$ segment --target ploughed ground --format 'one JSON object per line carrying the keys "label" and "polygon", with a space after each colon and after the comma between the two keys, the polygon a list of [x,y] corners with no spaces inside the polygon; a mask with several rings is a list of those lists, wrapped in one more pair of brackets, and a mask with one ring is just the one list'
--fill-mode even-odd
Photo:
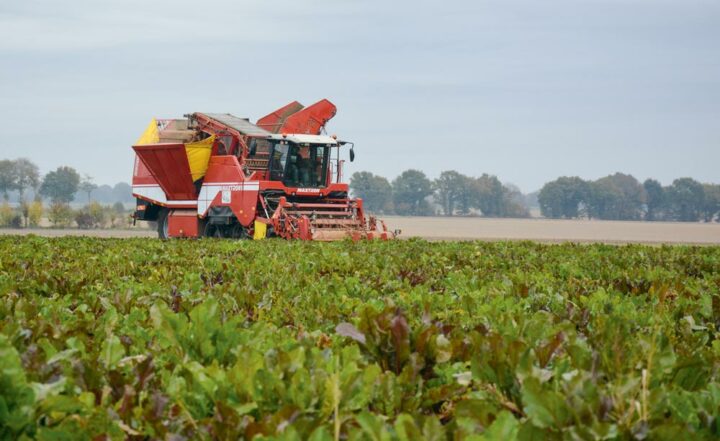
{"label": "ploughed ground", "polygon": [[[716,223],[631,222],[625,221],[565,220],[533,219],[494,219],[471,217],[414,217],[382,216],[390,230],[398,229],[402,230],[401,238],[419,237],[429,240],[529,240],[548,242],[573,242],[638,243],[720,244],[720,224]],[[156,237],[155,231],[141,226],[132,229],[92,230],[64,229],[0,229],[0,234],[33,234],[52,237],[70,235],[105,237]]]}

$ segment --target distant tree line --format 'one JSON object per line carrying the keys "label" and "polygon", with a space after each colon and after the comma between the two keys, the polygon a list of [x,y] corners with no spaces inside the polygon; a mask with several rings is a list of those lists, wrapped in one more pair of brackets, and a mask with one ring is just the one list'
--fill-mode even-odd
{"label": "distant tree line", "polygon": [[41,177],[38,166],[28,159],[21,158],[13,160],[5,159],[0,161],[0,194],[5,202],[14,201],[23,204],[27,199],[34,200],[46,199],[54,203],[67,203],[74,202],[83,203],[98,202],[108,204],[119,203],[133,203],[132,187],[128,183],[122,182],[113,185],[96,185],[92,177],[87,175],[81,176],[73,167],[61,166]]}
{"label": "distant tree line", "polygon": [[662,186],[657,180],[649,179],[641,183],[631,175],[618,173],[593,181],[587,181],[577,177],[561,177],[544,185],[538,194],[538,201],[542,215],[551,218],[589,218],[611,220],[684,221],[720,221],[720,184],[703,184],[691,178],[678,178],[670,186]]}
{"label": "distant tree line", "polygon": [[[129,218],[126,214],[125,203],[134,201],[130,184],[119,183],[114,186],[97,186],[89,175],[82,177],[73,167],[61,166],[41,177],[38,166],[28,159],[21,158],[14,160],[0,160],[0,193],[4,201],[0,206],[0,227],[11,227],[16,228],[41,226],[41,221],[45,217],[52,226],[67,227],[74,224],[81,228],[125,227]],[[88,203],[83,207],[78,209],[70,208],[70,202]],[[12,197],[19,204],[15,209],[8,203]],[[43,206],[43,200],[50,201],[50,207]]]}
{"label": "distant tree line", "polygon": [[579,218],[614,220],[683,221],[720,222],[720,185],[700,183],[691,178],[678,178],[670,186],[662,186],[657,180],[649,179],[642,183],[630,174],[616,173],[591,182],[577,177],[561,177],[545,184],[539,192],[529,195],[523,195],[516,186],[502,183],[496,176],[484,174],[479,177],[467,176],[452,170],[442,172],[437,179],[431,180],[423,172],[412,169],[405,171],[392,181],[366,171],[354,173],[350,181],[351,190],[355,196],[362,198],[365,208],[372,213],[422,216],[440,214],[447,216],[466,215],[480,215],[488,217],[528,217],[534,200],[544,217],[573,219]]}
{"label": "distant tree line", "polygon": [[[662,186],[657,180],[649,179],[642,183],[630,174],[616,173],[594,181],[584,180],[578,177],[561,177],[545,184],[535,197],[542,215],[549,218],[584,218],[614,220],[680,221],[720,221],[720,185],[699,182],[691,178],[678,178],[669,186]],[[433,181],[420,170],[410,169],[403,172],[391,182],[384,177],[365,171],[354,173],[350,180],[351,192],[364,200],[366,210],[374,213],[423,216],[430,215],[480,215],[488,217],[530,217],[530,201],[536,195],[523,195],[516,186],[502,183],[496,176],[485,174],[475,177],[465,175],[453,170],[444,171]],[[38,202],[49,199],[56,212],[62,212],[61,206],[71,202],[88,203],[120,204],[133,202],[131,186],[126,183],[98,186],[89,175],[81,176],[73,167],[61,166],[41,177],[38,166],[26,158],[0,160],[0,192],[6,204],[12,197],[19,202],[27,225],[31,209],[28,199]]]}
{"label": "distant tree line", "polygon": [[504,184],[495,176],[484,174],[479,177],[471,177],[452,170],[442,172],[436,180],[430,180],[422,171],[411,169],[403,172],[391,182],[385,178],[366,171],[353,173],[349,184],[353,194],[363,199],[364,206],[368,211],[376,213],[422,216],[440,214],[447,216],[478,214],[489,217],[529,217],[529,211],[524,202],[524,196],[516,187]]}

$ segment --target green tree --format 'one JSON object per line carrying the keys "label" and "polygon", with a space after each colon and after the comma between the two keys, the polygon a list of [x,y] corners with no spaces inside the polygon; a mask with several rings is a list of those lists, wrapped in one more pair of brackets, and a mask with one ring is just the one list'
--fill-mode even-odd
{"label": "green tree", "polygon": [[441,207],[445,216],[452,216],[455,212],[457,207],[461,213],[468,213],[471,203],[469,196],[472,191],[470,187],[471,179],[454,170],[443,171],[437,179],[433,183],[434,193],[434,197],[436,201]]}
{"label": "green tree", "polygon": [[9,192],[18,189],[18,176],[14,161],[5,159],[6,160],[0,160],[0,189],[6,202],[9,200]]}
{"label": "green tree", "polygon": [[462,183],[461,190],[458,194],[456,202],[457,210],[460,214],[465,215],[469,214],[473,206],[475,200],[474,195],[474,178],[469,177],[465,176]]}
{"label": "green tree", "polygon": [[613,207],[622,196],[619,190],[613,186],[611,182],[598,180],[594,182],[588,182],[588,189],[586,202],[588,218],[612,219]]}
{"label": "green tree", "polygon": [[666,202],[665,190],[658,180],[651,179],[647,179],[643,184],[646,195],[646,205],[645,220],[650,221],[661,220]]}
{"label": "green tree", "polygon": [[589,187],[587,182],[578,177],[561,177],[553,181],[547,183],[543,186],[538,195],[538,202],[543,216],[550,218],[576,218],[580,216],[581,212],[581,204],[586,204],[588,199]]}
{"label": "green tree", "polygon": [[632,175],[616,173],[615,174],[607,176],[589,184],[589,189],[587,202],[589,215],[596,218],[610,220],[636,220],[642,218],[645,201],[645,189]]}
{"label": "green tree", "polygon": [[48,173],[43,180],[40,190],[40,194],[48,198],[54,203],[68,203],[72,201],[75,194],[78,190],[80,182],[80,176],[75,169],[66,166],[62,166],[53,171]]}
{"label": "green tree", "polygon": [[491,217],[500,217],[505,216],[505,189],[502,183],[495,175],[484,174],[474,181],[475,198],[475,202],[474,206],[478,208],[484,216]]}
{"label": "green tree", "polygon": [[431,209],[425,199],[433,193],[431,182],[424,173],[418,170],[411,169],[405,171],[394,180],[392,184],[392,190],[395,210],[398,214],[405,215],[427,215],[431,213]]}
{"label": "green tree", "polygon": [[714,220],[720,221],[720,185],[716,184],[703,184],[704,195],[703,212],[703,217],[706,222],[711,222]]}
{"label": "green tree", "polygon": [[699,220],[703,211],[704,199],[704,190],[702,184],[691,178],[680,178],[675,180],[668,190],[668,204],[675,220],[690,222]]}
{"label": "green tree", "polygon": [[17,183],[16,187],[20,194],[20,200],[23,201],[25,191],[31,189],[36,190],[40,182],[40,178],[39,169],[37,165],[28,159],[24,158],[20,158],[14,161],[17,179]]}
{"label": "green tree", "polygon": [[530,217],[530,212],[527,203],[526,196],[521,192],[519,188],[511,184],[504,184],[503,200],[504,208],[504,216],[514,218],[525,218]]}
{"label": "green tree", "polygon": [[386,178],[378,176],[366,171],[354,173],[350,180],[350,187],[354,195],[362,199],[365,208],[369,211],[375,213],[387,213],[392,211],[392,187]]}

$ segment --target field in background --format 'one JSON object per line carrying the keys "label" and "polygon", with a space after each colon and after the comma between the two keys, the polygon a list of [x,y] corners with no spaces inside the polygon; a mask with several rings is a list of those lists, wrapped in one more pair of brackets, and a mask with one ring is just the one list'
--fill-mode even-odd
{"label": "field in background", "polygon": [[593,220],[511,219],[424,217],[384,217],[389,229],[402,229],[402,237],[420,237],[431,240],[534,240],[546,242],[562,242],[566,241],[581,242],[630,243],[669,243],[720,244],[720,224],[665,222],[601,221]]}
{"label": "field in background", "polygon": [[[402,238],[418,237],[430,240],[530,240],[546,242],[564,242],[653,243],[720,244],[720,224],[651,222],[567,220],[532,219],[508,219],[384,216],[389,229],[402,229]],[[86,230],[68,229],[64,230],[44,229],[17,230],[9,229],[0,229],[0,234],[33,234],[52,237],[69,235],[78,236],[111,237],[155,237],[155,232],[144,227],[126,230]]]}

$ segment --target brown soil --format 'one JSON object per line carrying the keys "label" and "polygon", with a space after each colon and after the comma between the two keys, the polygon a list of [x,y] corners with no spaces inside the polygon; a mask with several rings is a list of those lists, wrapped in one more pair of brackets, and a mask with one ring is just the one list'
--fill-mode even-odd
{"label": "brown soil", "polygon": [[[690,223],[601,221],[575,220],[520,219],[457,218],[434,217],[404,217],[384,216],[389,230],[402,229],[401,238],[419,237],[430,240],[529,240],[547,242],[571,242],[637,243],[720,244],[720,224]],[[156,233],[152,230],[140,228],[124,230],[31,229],[27,230],[0,229],[0,234],[33,234],[51,237],[71,235],[76,236],[117,237],[156,237]]]}
{"label": "brown soil", "polygon": [[385,217],[388,229],[402,229],[402,237],[420,237],[432,240],[530,240],[548,242],[566,242],[653,243],[720,244],[720,224],[693,223],[650,222],[575,220],[521,219],[454,218],[434,217]]}

